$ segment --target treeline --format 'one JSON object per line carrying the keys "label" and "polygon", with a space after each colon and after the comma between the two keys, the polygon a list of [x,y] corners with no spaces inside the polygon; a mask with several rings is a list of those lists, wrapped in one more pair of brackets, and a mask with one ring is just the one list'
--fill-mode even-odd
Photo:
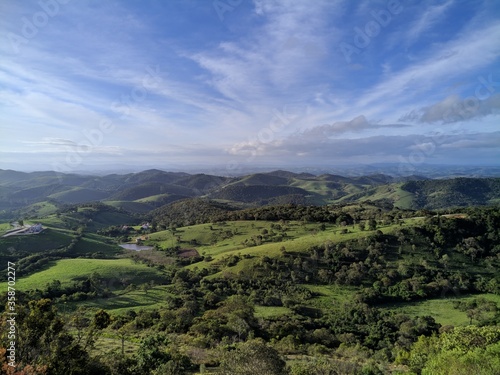
{"label": "treeline", "polygon": [[[179,227],[213,222],[243,220],[264,220],[268,221],[293,220],[308,222],[323,222],[352,224],[361,220],[378,219],[393,222],[398,219],[422,215],[424,212],[417,211],[394,209],[385,202],[367,202],[356,205],[338,205],[318,206],[289,203],[263,206],[255,208],[238,209],[229,205],[206,199],[196,198],[173,203],[154,210],[148,217],[159,230],[171,227]],[[425,214],[430,215],[430,211]]]}

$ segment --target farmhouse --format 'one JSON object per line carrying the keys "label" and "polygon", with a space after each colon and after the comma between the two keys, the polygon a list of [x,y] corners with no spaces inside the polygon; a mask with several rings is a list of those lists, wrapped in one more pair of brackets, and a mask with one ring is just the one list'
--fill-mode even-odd
{"label": "farmhouse", "polygon": [[30,227],[28,229],[26,233],[30,233],[34,234],[39,233],[43,230],[43,227],[41,223],[36,223],[38,224],[33,225]]}

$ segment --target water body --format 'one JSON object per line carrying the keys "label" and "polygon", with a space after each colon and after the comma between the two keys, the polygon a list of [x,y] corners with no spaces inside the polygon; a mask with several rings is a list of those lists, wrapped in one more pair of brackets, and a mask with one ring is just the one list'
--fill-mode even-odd
{"label": "water body", "polygon": [[140,245],[134,244],[120,244],[119,246],[126,249],[131,250],[139,251],[146,250],[151,250],[154,248],[151,246]]}

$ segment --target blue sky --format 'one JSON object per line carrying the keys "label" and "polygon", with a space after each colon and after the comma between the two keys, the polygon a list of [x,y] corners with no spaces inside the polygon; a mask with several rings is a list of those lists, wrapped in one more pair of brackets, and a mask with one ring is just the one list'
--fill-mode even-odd
{"label": "blue sky", "polygon": [[497,164],[500,159],[500,1],[332,0],[149,0],[139,1],[55,0],[25,1],[5,0],[0,3],[0,114],[0,168],[27,170],[56,170],[67,172],[110,168],[116,166],[135,168],[226,168],[228,172],[253,166],[291,167],[383,163],[398,163],[402,169],[417,171],[422,164]]}

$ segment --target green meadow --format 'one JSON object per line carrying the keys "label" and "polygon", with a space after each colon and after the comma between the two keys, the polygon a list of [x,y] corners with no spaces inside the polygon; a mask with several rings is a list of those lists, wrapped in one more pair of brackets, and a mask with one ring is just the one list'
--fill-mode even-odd
{"label": "green meadow", "polygon": [[[465,326],[470,325],[470,319],[467,317],[467,313],[454,308],[453,304],[457,301],[471,301],[475,299],[483,298],[489,301],[492,301],[500,305],[500,295],[484,293],[482,294],[458,296],[434,299],[430,299],[422,301],[402,303],[387,304],[379,306],[383,309],[406,314],[412,316],[433,316],[437,323],[442,325]],[[487,317],[493,314],[494,313],[486,313]]]}
{"label": "green meadow", "polygon": [[[16,284],[16,288],[20,290],[25,290],[43,288],[49,283],[55,280],[59,280],[63,286],[71,284],[74,281],[82,280],[90,276],[94,273],[98,273],[101,279],[105,279],[109,281],[108,285],[113,287],[113,281],[127,281],[128,283],[141,284],[151,280],[155,280],[159,282],[162,278],[163,274],[155,268],[147,267],[146,265],[134,263],[131,259],[87,259],[77,258],[75,259],[64,259],[51,262],[48,268],[25,277],[18,278]],[[0,284],[0,290],[6,290],[6,282]]]}
{"label": "green meadow", "polygon": [[[166,305],[166,296],[170,294],[170,286],[161,285],[157,285],[146,290],[139,288],[132,290],[122,290],[114,292],[112,297],[106,298],[99,298],[85,301],[84,306],[89,309],[104,309],[110,313],[117,314],[125,314],[128,310],[133,310],[137,311],[142,309],[146,310],[151,309],[157,309]],[[82,303],[78,302],[59,302],[58,308],[64,312],[74,311]]]}
{"label": "green meadow", "polygon": [[[145,244],[152,245],[158,244],[161,248],[170,248],[176,246],[183,248],[195,248],[200,255],[212,257],[212,262],[202,262],[190,265],[189,269],[209,267],[211,263],[232,255],[263,256],[280,257],[283,247],[286,252],[303,252],[314,245],[318,245],[328,242],[342,242],[354,239],[373,235],[375,231],[361,231],[356,224],[344,227],[326,223],[323,231],[320,223],[306,224],[295,221],[286,223],[284,231],[273,229],[270,221],[255,221],[237,221],[225,223],[203,224],[180,228],[176,229],[174,233],[169,230],[151,234]],[[389,233],[400,227],[399,225],[385,225],[378,228],[384,233]],[[227,269],[232,272],[238,272],[249,260],[247,259],[240,264]],[[421,218],[407,219],[402,226],[414,225]],[[251,242],[258,236],[262,237],[262,243]]]}

